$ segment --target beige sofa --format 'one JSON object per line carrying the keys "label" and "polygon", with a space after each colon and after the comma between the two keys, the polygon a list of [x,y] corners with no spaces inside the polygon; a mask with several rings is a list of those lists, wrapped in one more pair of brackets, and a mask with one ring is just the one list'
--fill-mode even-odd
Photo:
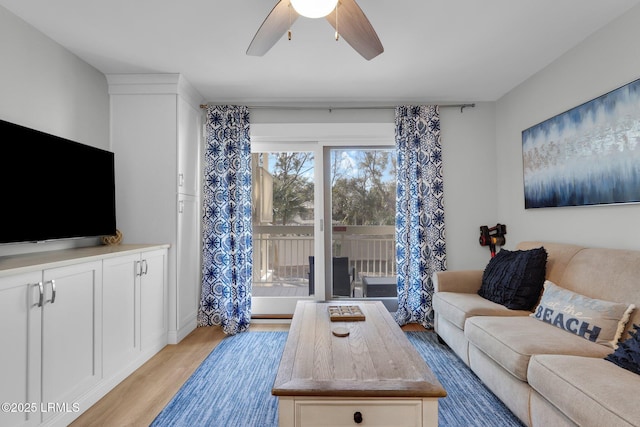
{"label": "beige sofa", "polygon": [[[434,292],[435,331],[497,396],[528,426],[640,426],[640,376],[603,359],[614,349],[595,343],[529,316],[530,311],[514,311],[480,297],[477,293],[481,285],[483,270],[437,272],[434,276]],[[543,247],[547,250],[546,278],[561,287],[586,296],[613,302],[631,303],[640,308],[640,251],[588,248],[574,245],[546,242],[523,242],[516,248],[522,250]],[[633,324],[640,324],[640,311],[637,307],[632,313],[621,339],[626,339]]]}

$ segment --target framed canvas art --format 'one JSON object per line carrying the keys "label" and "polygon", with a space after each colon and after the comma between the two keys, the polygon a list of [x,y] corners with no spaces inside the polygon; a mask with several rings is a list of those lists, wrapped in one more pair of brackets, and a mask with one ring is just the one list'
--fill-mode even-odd
{"label": "framed canvas art", "polygon": [[640,83],[639,79],[522,131],[522,138],[525,208],[596,205],[640,202]]}

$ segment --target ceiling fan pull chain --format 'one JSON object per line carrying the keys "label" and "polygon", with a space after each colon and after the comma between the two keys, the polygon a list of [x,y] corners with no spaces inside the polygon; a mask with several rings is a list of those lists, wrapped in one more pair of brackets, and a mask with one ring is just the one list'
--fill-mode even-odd
{"label": "ceiling fan pull chain", "polygon": [[340,4],[340,2],[339,1],[336,5],[335,9],[336,17],[336,24],[335,29],[336,27],[335,36],[335,40],[337,41],[339,40],[339,36],[338,23],[339,22],[338,17],[338,11]]}
{"label": "ceiling fan pull chain", "polygon": [[287,33],[288,38],[289,42],[292,38],[291,22],[292,20],[291,18],[292,14],[292,6],[290,2],[288,7],[289,9],[289,29]]}

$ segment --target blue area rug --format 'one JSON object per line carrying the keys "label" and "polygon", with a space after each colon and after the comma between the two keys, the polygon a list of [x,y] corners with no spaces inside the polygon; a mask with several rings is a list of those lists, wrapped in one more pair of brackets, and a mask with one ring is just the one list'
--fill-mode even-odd
{"label": "blue area rug", "polygon": [[438,343],[436,334],[431,332],[406,332],[407,336],[411,342],[434,373],[447,392],[447,397],[439,400],[439,426],[461,427],[466,426],[493,426],[497,427],[524,426],[520,421],[482,382],[455,354],[448,346]]}
{"label": "blue area rug", "polygon": [[[156,427],[174,426],[267,427],[278,427],[277,399],[270,394],[287,336],[287,332],[246,332],[225,338],[204,361],[152,423]],[[439,425],[445,427],[495,426],[506,427],[523,425],[480,381],[449,348],[437,342],[435,334],[428,332],[407,332],[407,336],[447,390],[448,396],[439,400]]]}

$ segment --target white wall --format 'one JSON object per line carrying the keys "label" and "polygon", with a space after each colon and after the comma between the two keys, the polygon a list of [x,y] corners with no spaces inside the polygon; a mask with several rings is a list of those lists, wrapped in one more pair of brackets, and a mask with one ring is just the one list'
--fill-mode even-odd
{"label": "white wall", "polygon": [[506,95],[497,102],[496,111],[497,123],[496,127],[498,168],[497,180],[498,204],[501,220],[508,225],[507,248],[522,240],[543,240],[576,243],[590,246],[640,249],[640,205],[610,205],[606,206],[524,209],[521,132],[529,127],[628,83],[640,78],[640,30],[640,5],[608,25]]}
{"label": "white wall", "polygon": [[[109,149],[109,102],[106,79],[104,75],[5,9],[0,7],[0,119],[15,123],[103,149]],[[64,247],[70,244],[47,244],[37,244],[0,245],[0,255]],[[2,144],[17,143],[1,140]]]}
{"label": "white wall", "polygon": [[[484,268],[490,259],[490,249],[479,245],[479,229],[481,225],[493,226],[504,221],[497,208],[498,195],[496,191],[497,174],[502,166],[496,162],[495,139],[495,103],[476,103],[476,108],[466,108],[462,114],[457,109],[441,109],[441,129],[442,133],[445,217],[447,254],[447,266],[449,270]],[[509,226],[507,226],[507,241],[511,239]]]}
{"label": "white wall", "polygon": [[103,74],[5,9],[0,6],[0,56],[2,63],[0,70],[0,118],[32,128],[103,149],[109,149],[109,101],[106,78]]}
{"label": "white wall", "polygon": [[[494,225],[501,220],[497,216],[495,136],[495,103],[478,103],[475,108],[466,108],[462,114],[458,108],[440,108],[442,137],[447,257],[448,269],[484,268],[489,259],[489,249],[478,245],[479,229],[481,225]],[[394,146],[394,110],[302,110],[251,110],[252,138],[262,141],[324,141],[325,145],[331,145],[332,141],[360,142],[365,143],[369,140]]]}

